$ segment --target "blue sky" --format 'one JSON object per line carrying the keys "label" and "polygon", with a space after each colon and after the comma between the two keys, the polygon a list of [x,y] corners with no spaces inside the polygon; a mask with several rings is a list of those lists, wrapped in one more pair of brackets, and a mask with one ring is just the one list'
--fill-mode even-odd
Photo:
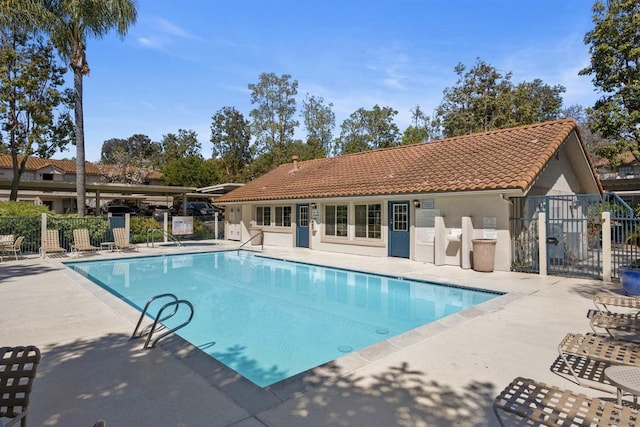
{"label": "blue sky", "polygon": [[[290,74],[298,83],[298,107],[307,92],[332,103],[336,118],[335,136],[339,135],[341,122],[360,107],[370,109],[376,104],[397,109],[396,123],[402,132],[409,125],[410,109],[418,104],[429,115],[442,100],[442,91],[456,83],[455,65],[460,62],[470,67],[480,58],[504,73],[513,72],[513,83],[541,78],[545,84],[566,86],[565,106],[576,104],[591,106],[597,98],[590,77],[576,74],[589,63],[588,47],[583,42],[584,34],[593,28],[591,17],[592,0],[330,0],[214,1],[138,0],[138,20],[123,40],[114,35],[88,41],[87,59],[92,72],[84,81],[85,142],[87,161],[99,161],[102,143],[110,138],[127,138],[135,133],[147,134],[154,142],[183,128],[197,131],[205,158],[211,157],[210,128],[212,115],[225,106],[234,106],[248,118],[251,109],[249,83],[257,83],[260,73]],[[57,157],[75,156],[74,147]],[[301,126],[297,136],[302,138],[305,132]]]}

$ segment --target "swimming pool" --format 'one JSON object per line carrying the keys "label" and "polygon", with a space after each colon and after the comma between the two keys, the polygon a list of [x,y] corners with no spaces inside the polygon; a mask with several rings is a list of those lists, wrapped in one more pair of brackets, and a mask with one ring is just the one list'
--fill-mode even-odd
{"label": "swimming pool", "polygon": [[66,263],[73,269],[140,310],[151,296],[170,292],[193,303],[195,313],[192,323],[177,332],[180,336],[256,384],[264,387],[394,336],[491,299],[502,294],[467,288],[449,286],[281,260],[239,251],[214,252]]}

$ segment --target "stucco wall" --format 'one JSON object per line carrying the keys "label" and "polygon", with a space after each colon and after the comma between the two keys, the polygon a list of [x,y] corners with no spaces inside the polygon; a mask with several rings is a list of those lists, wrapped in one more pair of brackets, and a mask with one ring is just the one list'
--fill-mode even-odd
{"label": "stucco wall", "polygon": [[[479,238],[497,238],[494,269],[504,271],[509,271],[511,262],[511,246],[509,217],[510,211],[510,203],[502,198],[499,193],[482,196],[463,195],[459,196],[444,196],[426,197],[422,199],[422,208],[414,211],[415,237],[412,258],[417,261],[447,265],[465,266],[463,262],[464,255],[472,259],[472,254],[463,252],[465,246],[462,241],[467,241],[469,253],[472,249],[471,240]],[[425,209],[425,205],[430,209],[435,210],[435,215],[442,218],[445,235],[451,235],[451,238],[443,238],[438,241],[436,227],[424,227],[425,221],[421,219],[421,209]],[[463,229],[463,217],[470,218],[471,230]],[[458,234],[460,238],[453,238]]]}
{"label": "stucco wall", "polygon": [[[472,225],[471,235],[463,236],[469,240],[484,237],[483,232],[486,217],[497,227],[491,232],[497,237],[495,270],[509,270],[510,266],[509,203],[501,198],[498,193],[487,196],[472,196],[468,195],[454,196],[423,197],[439,209],[447,230],[462,228],[462,217],[470,217]],[[374,202],[382,204],[382,238],[378,240],[361,240],[353,238],[355,231],[355,222],[353,214],[349,214],[348,239],[338,239],[325,236],[323,220],[324,204],[316,201],[318,215],[311,218],[317,221],[310,234],[309,245],[310,249],[331,252],[354,254],[377,257],[386,257],[388,253],[388,226],[387,199],[366,199],[347,202],[351,213],[354,205]],[[418,211],[410,202],[411,242],[411,259],[424,262],[434,262],[433,246],[420,244],[415,236],[423,230],[415,225]],[[283,247],[294,247],[296,239],[295,232],[295,210],[293,208],[292,229],[269,227],[263,227],[265,245]],[[448,242],[446,247],[442,248],[446,265],[461,265],[463,245],[459,242]],[[255,206],[245,205],[242,210],[243,233],[242,241],[249,239],[249,227],[254,218]]]}
{"label": "stucco wall", "polygon": [[589,192],[585,185],[581,183],[577,176],[572,163],[569,158],[570,146],[568,140],[560,149],[552,159],[547,164],[538,178],[535,182],[529,194],[532,195],[562,195]]}

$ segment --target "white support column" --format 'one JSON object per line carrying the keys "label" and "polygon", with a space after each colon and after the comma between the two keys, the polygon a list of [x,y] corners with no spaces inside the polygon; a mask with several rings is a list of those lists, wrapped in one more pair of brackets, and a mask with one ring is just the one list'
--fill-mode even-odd
{"label": "white support column", "polygon": [[40,254],[42,258],[46,258],[45,242],[47,226],[47,214],[42,212],[41,217],[41,241]]}
{"label": "white support column", "polygon": [[602,225],[601,230],[602,240],[602,280],[606,282],[611,282],[612,276],[612,254],[611,231],[611,218],[610,220],[611,212],[606,211],[602,213],[601,223]]}
{"label": "white support column", "polygon": [[434,248],[434,263],[437,267],[445,264],[445,254],[447,241],[446,240],[446,229],[443,216],[436,216],[434,221],[435,225]]}
{"label": "white support column", "polygon": [[126,236],[130,236],[130,215],[131,214],[127,213],[125,215],[125,230]]}
{"label": "white support column", "polygon": [[473,226],[471,217],[464,217],[463,215],[461,224],[462,226],[461,249],[461,268],[466,269],[471,269],[471,256],[473,233]]}
{"label": "white support column", "polygon": [[[214,234],[215,232],[214,240],[218,240],[218,234],[219,218],[219,213],[216,211],[214,214]],[[310,241],[311,244],[311,239],[309,239]]]}
{"label": "white support column", "polygon": [[538,214],[538,232],[539,240],[538,238],[539,256],[539,273],[541,276],[545,276],[548,274],[547,267],[547,248],[546,221],[546,215],[543,211]]}
{"label": "white support column", "polygon": [[163,215],[163,239],[164,243],[167,243],[168,241],[168,234],[169,230],[168,226],[169,222],[168,217],[169,213],[168,212],[164,212]]}

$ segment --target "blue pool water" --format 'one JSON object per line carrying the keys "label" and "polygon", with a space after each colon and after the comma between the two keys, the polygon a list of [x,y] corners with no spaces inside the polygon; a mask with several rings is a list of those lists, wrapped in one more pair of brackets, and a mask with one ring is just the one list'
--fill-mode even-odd
{"label": "blue pool water", "polygon": [[[493,298],[500,294],[466,288],[448,286],[286,261],[235,251],[173,255],[111,260],[75,262],[67,265],[140,310],[151,296],[169,292],[192,303],[195,313],[193,321],[177,334],[258,385],[264,387],[342,356]],[[169,328],[181,321],[180,313],[164,324]]]}

